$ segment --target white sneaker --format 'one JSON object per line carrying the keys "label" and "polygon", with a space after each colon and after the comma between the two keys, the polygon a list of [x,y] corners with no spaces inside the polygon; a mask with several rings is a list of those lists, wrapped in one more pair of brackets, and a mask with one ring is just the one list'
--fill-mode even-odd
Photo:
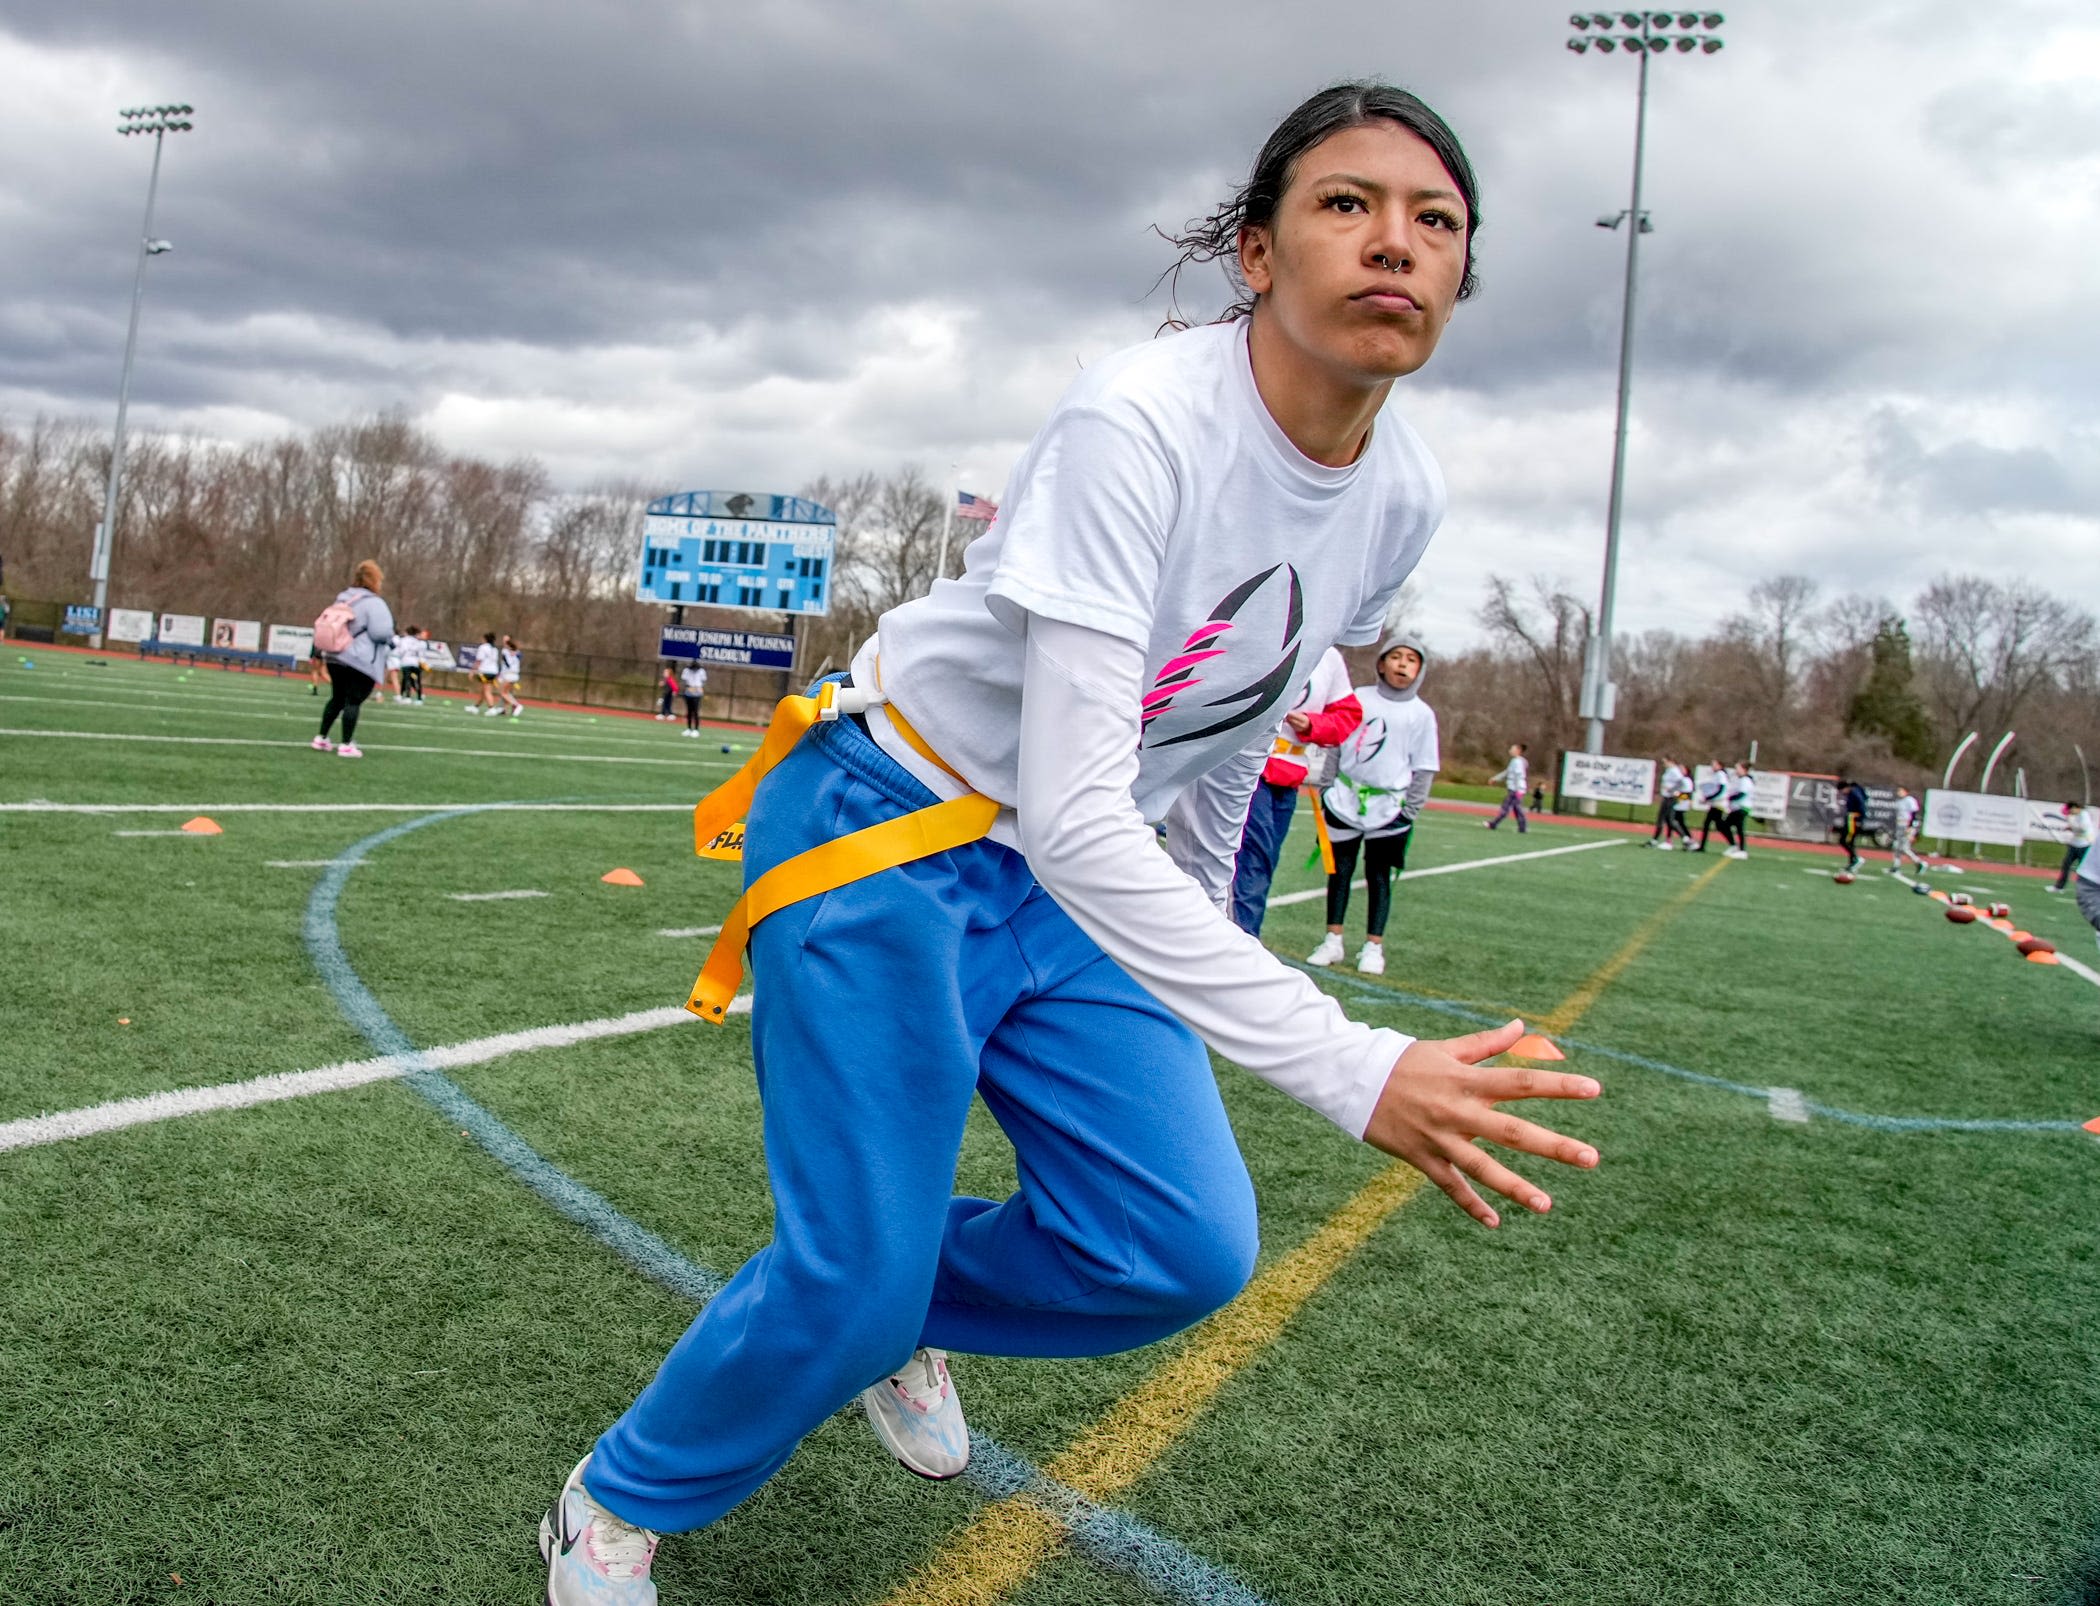
{"label": "white sneaker", "polygon": [[309,744],[314,750],[322,752],[332,752],[335,746],[330,739],[322,735],[316,735]]}
{"label": "white sneaker", "polygon": [[1330,932],[1324,936],[1320,944],[1306,959],[1307,964],[1318,967],[1330,966],[1342,960],[1346,952],[1342,937]]}
{"label": "white sneaker", "polygon": [[944,1481],[962,1474],[971,1458],[968,1431],[943,1350],[919,1348],[897,1373],[862,1392],[861,1404],[883,1446],[908,1470],[929,1480]]}
{"label": "white sneaker", "polygon": [[339,758],[356,759],[363,757],[361,750],[353,743],[345,741],[336,750],[336,754]]}
{"label": "white sneaker", "polygon": [[573,1470],[540,1525],[539,1546],[549,1569],[546,1590],[547,1606],[656,1606],[658,1591],[648,1575],[660,1540],[657,1533],[629,1525],[596,1503],[583,1488],[582,1476],[588,1457]]}
{"label": "white sneaker", "polygon": [[1746,851],[1738,848],[1730,848],[1723,853],[1725,858],[1740,860],[1746,860],[1749,856]]}
{"label": "white sneaker", "polygon": [[1367,941],[1359,952],[1356,967],[1360,973],[1376,975],[1384,974],[1386,968],[1384,951],[1382,943]]}
{"label": "white sneaker", "polygon": [[1675,845],[1672,841],[1664,840],[1653,844],[1663,851],[1673,851]]}

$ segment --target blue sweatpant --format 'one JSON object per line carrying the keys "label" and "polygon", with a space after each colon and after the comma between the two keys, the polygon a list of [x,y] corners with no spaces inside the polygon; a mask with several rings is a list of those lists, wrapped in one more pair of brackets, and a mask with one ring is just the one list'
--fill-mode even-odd
{"label": "blue sweatpant", "polygon": [[[1231,1300],[1251,1273],[1257,1243],[1253,1192],[1201,1043],[1100,951],[1037,885],[1021,855],[987,840],[893,869],[774,913],[753,932],[753,1044],[774,1213],[774,1237],[697,1317],[638,1400],[598,1441],[585,1478],[591,1495],[628,1522],[667,1532],[710,1524],[751,1494],[785,1462],[799,1440],[922,1345],[1015,1356],[1085,1356],[1121,1351],[1169,1336]],[[936,801],[850,720],[815,726],[757,790],[745,842],[746,882],[807,847]],[[980,1093],[1017,1152],[1019,1191],[1002,1202],[952,1195],[959,1148],[973,1095]]]}
{"label": "blue sweatpant", "polygon": [[1252,935],[1259,936],[1271,885],[1297,802],[1298,788],[1277,786],[1261,780],[1254,788],[1237,858],[1232,889],[1232,912],[1235,923]]}

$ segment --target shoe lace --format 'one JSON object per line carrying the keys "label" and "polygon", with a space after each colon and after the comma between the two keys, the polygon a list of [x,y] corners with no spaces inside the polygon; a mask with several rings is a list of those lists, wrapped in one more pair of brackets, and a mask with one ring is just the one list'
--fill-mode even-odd
{"label": "shoe lace", "polygon": [[917,1404],[929,1409],[939,1402],[945,1383],[945,1351],[921,1347],[891,1379]]}
{"label": "shoe lace", "polygon": [[594,1502],[589,1502],[592,1516],[588,1541],[593,1555],[609,1576],[633,1578],[647,1571],[657,1540],[655,1533],[628,1524]]}

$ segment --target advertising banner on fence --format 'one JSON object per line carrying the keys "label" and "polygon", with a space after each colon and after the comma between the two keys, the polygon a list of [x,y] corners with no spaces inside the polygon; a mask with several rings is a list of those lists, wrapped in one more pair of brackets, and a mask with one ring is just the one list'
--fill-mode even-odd
{"label": "advertising banner on fence", "polygon": [[1922,835],[1956,841],[2017,847],[2026,837],[2029,803],[2020,798],[1929,788],[1926,793]]}
{"label": "advertising banner on fence", "polygon": [[1652,760],[1570,752],[1564,753],[1561,790],[1564,796],[1642,805],[1651,804],[1655,797],[1656,767]]}
{"label": "advertising banner on fence", "polygon": [[[1783,834],[1804,839],[1827,838],[1839,824],[1840,798],[1835,777],[1797,774],[1788,778],[1789,786],[1787,803],[1783,818]],[[1867,822],[1869,830],[1888,831],[1894,822],[1896,794],[1893,787],[1866,783],[1868,798]]]}
{"label": "advertising banner on fence", "polygon": [[303,661],[310,656],[314,633],[310,626],[288,626],[272,624],[269,628],[267,651],[274,655],[288,656]]}
{"label": "advertising banner on fence", "polygon": [[212,626],[211,643],[212,647],[252,652],[261,650],[262,624],[258,621],[215,619]]}
{"label": "advertising banner on fence", "polygon": [[110,642],[138,643],[152,640],[154,636],[155,616],[150,610],[111,608],[110,621],[105,639]]}
{"label": "advertising banner on fence", "polygon": [[192,616],[168,613],[159,615],[157,638],[163,644],[201,646],[205,644],[207,620],[202,616]]}
{"label": "advertising banner on fence", "polygon": [[795,638],[789,634],[774,634],[684,626],[665,626],[661,634],[660,654],[663,658],[697,660],[702,664],[787,670],[793,667]]}
{"label": "advertising banner on fence", "polygon": [[2066,814],[2061,803],[2027,800],[2025,832],[2027,841],[2054,843],[2059,846],[2068,846],[2071,842],[2079,810]]}
{"label": "advertising banner on fence", "polygon": [[91,635],[99,628],[100,610],[92,605],[69,604],[65,608],[62,624],[60,628],[61,633],[72,635]]}

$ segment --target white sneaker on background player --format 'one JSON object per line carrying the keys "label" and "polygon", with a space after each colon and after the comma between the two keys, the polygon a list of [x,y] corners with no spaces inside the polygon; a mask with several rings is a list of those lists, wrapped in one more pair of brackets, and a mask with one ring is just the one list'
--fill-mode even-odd
{"label": "white sneaker on background player", "polygon": [[1386,968],[1384,951],[1382,943],[1373,943],[1367,941],[1360,950],[1356,967],[1360,973],[1376,975],[1382,975]]}
{"label": "white sneaker on background player", "polygon": [[862,1406],[879,1439],[897,1460],[916,1475],[935,1481],[950,1480],[965,1471],[970,1457],[968,1431],[958,1397],[948,1371],[945,1351],[920,1347],[898,1372],[862,1392]]}
{"label": "white sneaker on background player", "polygon": [[1324,967],[1340,962],[1347,954],[1342,938],[1331,931],[1325,935],[1319,945],[1307,958],[1305,962],[1310,965]]}
{"label": "white sneaker on background player", "polygon": [[629,1525],[592,1500],[581,1482],[588,1455],[571,1473],[540,1525],[539,1546],[549,1569],[546,1591],[547,1606],[657,1606],[658,1591],[648,1575],[660,1538],[655,1532]]}

